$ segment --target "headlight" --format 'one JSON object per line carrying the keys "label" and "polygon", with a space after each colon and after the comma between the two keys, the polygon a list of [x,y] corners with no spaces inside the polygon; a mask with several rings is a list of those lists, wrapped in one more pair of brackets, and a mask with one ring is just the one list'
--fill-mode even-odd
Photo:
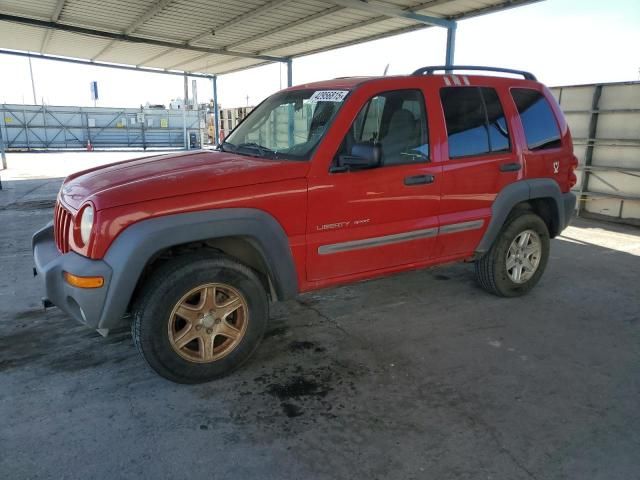
{"label": "headlight", "polygon": [[83,245],[85,245],[88,243],[91,233],[93,225],[94,219],[94,211],[92,205],[87,205],[82,211],[81,215],[80,226],[80,235]]}

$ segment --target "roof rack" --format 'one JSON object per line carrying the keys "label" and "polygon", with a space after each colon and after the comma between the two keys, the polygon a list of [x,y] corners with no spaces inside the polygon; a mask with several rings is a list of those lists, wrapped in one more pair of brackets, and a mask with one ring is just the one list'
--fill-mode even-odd
{"label": "roof rack", "polygon": [[505,68],[481,66],[459,65],[450,65],[446,66],[428,66],[420,68],[413,72],[412,75],[425,75],[423,74],[432,75],[436,71],[444,71],[449,72],[455,70],[486,71],[505,73],[518,75],[522,75],[524,79],[536,81],[536,77],[531,73],[525,71]]}

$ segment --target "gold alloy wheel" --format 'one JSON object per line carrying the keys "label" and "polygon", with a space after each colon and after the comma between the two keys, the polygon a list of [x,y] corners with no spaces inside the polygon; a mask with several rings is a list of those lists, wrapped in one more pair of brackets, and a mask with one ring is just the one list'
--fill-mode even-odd
{"label": "gold alloy wheel", "polygon": [[248,307],[244,296],[237,290],[229,285],[218,283],[212,283],[199,286],[186,293],[177,303],[170,314],[168,325],[169,340],[173,350],[186,360],[197,363],[209,363],[220,359],[228,354],[236,348],[242,339],[246,331],[248,323]]}

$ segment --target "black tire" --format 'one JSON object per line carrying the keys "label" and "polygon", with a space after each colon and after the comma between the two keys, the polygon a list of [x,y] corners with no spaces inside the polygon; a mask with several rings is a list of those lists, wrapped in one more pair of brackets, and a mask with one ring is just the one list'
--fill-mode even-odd
{"label": "black tire", "polygon": [[[181,256],[169,261],[156,270],[149,278],[140,293],[133,309],[132,334],[134,343],[150,367],[161,376],[178,383],[202,383],[227,375],[247,361],[257,348],[267,327],[269,311],[267,295],[263,286],[255,273],[249,268],[223,255],[198,253]],[[169,338],[169,321],[174,308],[186,293],[199,286],[212,283],[223,284],[233,287],[243,297],[247,306],[246,327],[238,344],[225,356],[209,363],[195,363],[184,358],[176,352]]]}
{"label": "black tire", "polygon": [[[518,210],[509,217],[498,237],[488,252],[475,262],[476,278],[482,288],[493,294],[504,297],[514,297],[524,295],[537,284],[545,269],[549,255],[550,242],[548,229],[544,221],[536,214],[526,210]],[[507,254],[510,246],[516,237],[526,230],[533,230],[539,236],[541,249],[540,258],[537,268],[532,276],[523,283],[514,283],[507,270]]]}

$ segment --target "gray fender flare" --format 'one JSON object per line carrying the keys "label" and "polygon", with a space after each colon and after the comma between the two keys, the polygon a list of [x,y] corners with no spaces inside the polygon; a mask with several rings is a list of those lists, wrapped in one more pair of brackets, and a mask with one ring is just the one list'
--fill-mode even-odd
{"label": "gray fender flare", "polygon": [[287,235],[277,221],[270,215],[261,210],[245,208],[232,208],[170,215],[144,220],[127,227],[115,240],[109,248],[103,260],[112,268],[113,273],[99,323],[99,328],[110,328],[119,323],[125,313],[143,269],[151,258],[162,250],[176,245],[222,237],[239,236],[248,238],[257,249],[269,271],[270,278],[279,300],[294,297],[298,292],[297,274]]}
{"label": "gray fender flare", "polygon": [[557,222],[557,229],[550,232],[551,237],[555,237],[568,225],[575,202],[575,196],[570,193],[562,193],[557,182],[552,179],[532,179],[530,180],[522,180],[511,184],[502,189],[497,196],[492,206],[492,217],[488,227],[476,250],[476,254],[482,255],[488,251],[499,234],[509,214],[515,205],[522,202],[538,198],[551,198],[556,206]]}

